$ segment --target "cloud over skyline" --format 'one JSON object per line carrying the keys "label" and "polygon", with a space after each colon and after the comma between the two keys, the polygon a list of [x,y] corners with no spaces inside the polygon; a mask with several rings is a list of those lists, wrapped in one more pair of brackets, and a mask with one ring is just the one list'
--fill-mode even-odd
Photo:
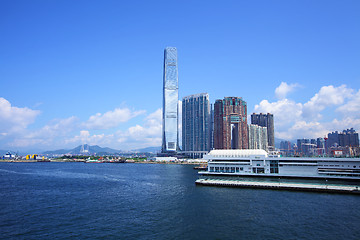
{"label": "cloud over skyline", "polygon": [[[147,114],[145,110],[130,110],[130,108],[116,108],[111,111],[90,115],[87,120],[81,121],[79,117],[73,116],[62,119],[54,119],[40,128],[29,128],[30,124],[35,123],[41,112],[25,107],[21,108],[14,106],[6,99],[0,98],[0,118],[1,130],[0,139],[2,147],[19,149],[26,148],[47,149],[70,148],[84,143],[124,150],[128,150],[147,147],[161,146],[162,112],[161,108]],[[275,136],[280,139],[293,140],[300,138],[311,138],[324,137],[327,133],[352,127],[359,131],[360,128],[360,90],[352,89],[345,85],[335,86],[331,85],[323,86],[309,99],[303,102],[296,102],[291,98],[291,94],[296,87],[298,91],[302,90],[297,83],[291,84],[282,82],[273,92],[279,97],[276,101],[262,100],[254,106],[254,112],[270,113],[274,114],[275,122]],[[136,123],[132,120],[141,116],[140,122]],[[126,123],[127,128],[122,127]],[[181,116],[181,109],[178,110]],[[178,103],[181,108],[181,102]]]}
{"label": "cloud over skyline", "polygon": [[[290,98],[286,97],[273,102],[267,100],[263,100],[254,107],[254,112],[273,113],[275,120],[275,137],[287,140],[294,140],[297,138],[312,138],[323,137],[333,131],[339,131],[352,127],[357,130],[360,129],[360,123],[359,118],[360,106],[359,102],[360,96],[359,90],[355,95],[356,90],[349,88],[345,85],[336,86],[331,85],[321,87],[319,91],[314,94],[314,96],[304,103],[296,102]],[[275,95],[281,88],[288,89],[287,84],[283,82],[279,86],[275,91]],[[328,110],[332,114],[323,114]],[[290,91],[284,90],[285,95]]]}
{"label": "cloud over skyline", "polygon": [[337,2],[310,1],[305,3],[288,1],[233,1],[224,3],[220,1],[207,1],[205,8],[202,1],[189,2],[190,6],[174,1],[166,2],[147,2],[142,4],[132,1],[88,1],[84,10],[84,4],[80,2],[69,5],[66,1],[2,1],[3,11],[0,27],[2,35],[0,47],[0,79],[2,91],[0,97],[0,149],[4,150],[72,148],[84,142],[124,150],[161,145],[161,115],[164,69],[164,49],[169,46],[176,47],[178,53],[177,66],[179,98],[198,93],[207,92],[212,103],[227,96],[240,97],[246,101],[248,114],[261,111],[274,113],[276,137],[288,139],[323,136],[326,132],[352,127],[359,131],[360,85],[360,35],[358,29],[360,1],[352,1],[344,5]]}

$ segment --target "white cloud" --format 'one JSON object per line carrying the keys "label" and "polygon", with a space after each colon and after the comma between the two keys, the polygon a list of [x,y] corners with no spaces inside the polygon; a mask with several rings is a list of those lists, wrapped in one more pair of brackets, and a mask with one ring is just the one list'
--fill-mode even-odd
{"label": "white cloud", "polygon": [[77,135],[71,138],[65,140],[65,144],[71,144],[72,146],[77,145],[85,144],[94,145],[108,146],[113,140],[113,134],[108,135],[102,134],[97,134],[91,135],[89,131],[85,130],[81,130],[79,133],[79,135]]}
{"label": "white cloud", "polygon": [[349,117],[347,116],[339,120],[338,119],[334,119],[330,122],[325,124],[326,128],[331,129],[331,131],[341,130],[353,127],[355,130],[359,131],[360,129],[360,119],[356,117]]}
{"label": "white cloud", "polygon": [[150,114],[145,118],[147,126],[148,125],[155,125],[162,124],[162,109],[157,109],[156,111]]}
{"label": "white cloud", "polygon": [[[132,111],[127,108],[117,109],[104,113],[98,113],[92,116],[86,121],[81,123],[77,117],[73,116],[68,118],[53,120],[42,128],[34,130],[28,129],[29,124],[34,122],[40,111],[24,108],[13,107],[6,99],[0,97],[0,136],[3,146],[45,148],[43,149],[71,148],[86,143],[93,145],[105,146],[123,150],[127,150],[161,145],[162,115],[163,110],[159,109],[145,116],[145,111]],[[263,100],[254,107],[254,112],[273,113],[274,115],[276,137],[290,140],[298,138],[311,138],[322,137],[329,132],[351,128],[360,129],[360,90],[349,89],[346,85],[336,86],[324,86],[311,98],[303,103],[287,99],[286,95],[299,85],[282,83],[275,91],[280,98],[276,101]],[[116,127],[121,123],[126,122],[144,113],[143,123],[135,124],[126,129],[109,132],[104,130]],[[181,134],[181,106],[179,102],[179,130]],[[329,111],[336,114],[336,118],[327,115]]]}
{"label": "white cloud", "polygon": [[60,119],[54,120],[40,129],[31,131],[27,130],[22,131],[22,132],[17,134],[14,138],[9,144],[10,146],[17,147],[25,147],[38,145],[36,146],[41,147],[54,147],[58,145],[61,146],[63,139],[69,136],[69,134],[78,127],[78,118],[73,116],[65,119]]}
{"label": "white cloud", "polygon": [[159,109],[154,112],[145,118],[145,122],[143,126],[139,125],[134,126],[129,128],[126,132],[118,134],[119,135],[118,140],[119,142],[123,143],[124,148],[130,149],[147,147],[156,146],[160,146],[162,137],[161,138],[162,124],[162,109]]}
{"label": "white cloud", "polygon": [[319,113],[327,107],[332,106],[343,104],[346,98],[349,98],[352,94],[353,90],[346,87],[346,85],[342,85],[338,87],[335,87],[331,85],[329,86],[323,86],[318,93],[315,94],[309,101],[304,104],[302,116],[308,119],[319,119],[323,116]]}
{"label": "white cloud", "polygon": [[[309,100],[304,103],[299,103],[285,98],[274,102],[270,102],[267,100],[262,100],[254,109],[255,112],[274,113],[275,134],[277,138],[280,138],[290,140],[298,138],[311,138],[324,137],[328,133],[333,131],[346,129],[352,127],[359,131],[360,127],[360,91],[353,95],[354,90],[343,85],[337,87],[330,85],[321,87],[319,91]],[[332,111],[334,106],[337,106],[336,112],[340,114],[337,118],[331,117],[331,114],[327,114],[326,110]]]}
{"label": "white cloud", "polygon": [[95,145],[111,147],[115,149],[124,150],[128,150],[161,145],[162,114],[162,111],[163,110],[159,109],[145,117],[142,125],[138,124],[130,127],[124,131],[119,130],[114,133],[110,134],[106,134],[102,133],[98,134],[93,134],[88,130],[82,130],[77,132],[78,134],[65,140],[65,144],[74,146],[86,143],[91,145]]}
{"label": "white cloud", "polygon": [[33,110],[26,107],[22,108],[12,106],[10,102],[3,98],[0,98],[0,132],[2,136],[5,136],[12,133],[22,131],[27,128],[27,126],[34,122],[36,118],[41,112],[37,110]]}
{"label": "white cloud", "polygon": [[29,124],[35,121],[35,117],[41,112],[25,108],[12,107],[7,100],[0,98],[0,134],[0,138],[4,147],[17,148],[33,148],[48,149],[69,148],[86,143],[93,145],[107,146],[119,149],[131,149],[152,146],[159,146],[161,142],[162,113],[161,108],[145,117],[142,124],[138,124],[131,127],[126,130],[121,130],[108,134],[100,130],[112,128],[137,116],[146,112],[144,111],[132,111],[127,108],[113,110],[103,114],[98,113],[90,117],[86,122],[82,122],[75,116],[63,119],[55,119],[39,129],[32,130],[27,128]]}
{"label": "white cloud", "polygon": [[285,82],[281,82],[281,83],[275,90],[275,95],[278,99],[282,99],[286,98],[287,94],[288,94],[293,91],[300,86],[300,85],[296,83],[294,84],[290,84],[290,85]]}
{"label": "white cloud", "polygon": [[346,116],[351,117],[360,118],[360,89],[356,94],[349,96],[349,101],[345,104],[337,108],[336,111],[341,113]]}
{"label": "white cloud", "polygon": [[132,112],[130,109],[126,108],[120,109],[121,108],[117,108],[113,111],[109,111],[103,114],[99,113],[96,114],[91,116],[90,117],[87,122],[86,121],[83,125],[84,127],[90,129],[108,129],[116,127],[121,123],[126,122],[135,117],[141,114],[145,113],[146,112],[142,110],[140,111],[136,111]]}
{"label": "white cloud", "polygon": [[290,128],[287,129],[287,131],[278,131],[277,137],[284,139],[307,138],[311,138],[324,137],[328,132],[325,128],[325,126],[318,122],[317,122],[295,121]]}
{"label": "white cloud", "polygon": [[271,103],[267,100],[265,100],[261,101],[259,105],[255,105],[255,112],[270,113],[274,114],[277,125],[277,126],[281,126],[284,127],[288,126],[290,122],[296,121],[301,115],[302,111],[302,105],[301,103],[297,103],[291,100],[287,99],[283,99],[276,102],[271,102]]}

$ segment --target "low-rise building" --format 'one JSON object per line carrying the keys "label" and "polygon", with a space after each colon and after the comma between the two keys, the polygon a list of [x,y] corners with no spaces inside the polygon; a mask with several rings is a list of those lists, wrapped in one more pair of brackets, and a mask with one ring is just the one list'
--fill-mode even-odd
{"label": "low-rise building", "polygon": [[315,158],[293,157],[280,157],[280,155],[269,155],[266,151],[259,149],[255,150],[251,150],[213,150],[203,157],[208,161],[208,167],[207,172],[203,172],[200,174],[211,175],[230,175],[245,176],[282,177],[286,177],[337,178],[360,179],[360,158]]}

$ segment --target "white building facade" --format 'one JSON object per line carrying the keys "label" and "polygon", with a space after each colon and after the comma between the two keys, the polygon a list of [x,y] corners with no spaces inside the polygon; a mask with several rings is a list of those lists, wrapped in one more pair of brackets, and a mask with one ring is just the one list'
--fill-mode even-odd
{"label": "white building facade", "polygon": [[250,124],[248,130],[249,128],[249,149],[260,149],[267,150],[268,148],[268,144],[267,127],[263,127],[258,125],[252,124]]}
{"label": "white building facade", "polygon": [[265,151],[260,149],[254,150],[246,149],[248,150],[213,150],[203,157],[208,161],[208,171],[201,174],[218,175],[216,174],[227,175],[249,175],[288,177],[298,177],[329,178],[339,178],[360,179],[360,158],[307,158],[287,157],[271,156]]}

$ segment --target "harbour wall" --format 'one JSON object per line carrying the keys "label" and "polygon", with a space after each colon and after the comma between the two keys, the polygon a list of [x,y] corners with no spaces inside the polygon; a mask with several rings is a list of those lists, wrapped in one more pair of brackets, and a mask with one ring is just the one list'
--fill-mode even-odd
{"label": "harbour wall", "polygon": [[210,186],[229,187],[248,188],[263,189],[284,190],[301,191],[318,192],[335,193],[358,194],[360,195],[360,186],[349,185],[313,184],[299,183],[269,182],[247,181],[222,180],[214,179],[216,180],[208,179],[199,179],[195,181],[196,185]]}

